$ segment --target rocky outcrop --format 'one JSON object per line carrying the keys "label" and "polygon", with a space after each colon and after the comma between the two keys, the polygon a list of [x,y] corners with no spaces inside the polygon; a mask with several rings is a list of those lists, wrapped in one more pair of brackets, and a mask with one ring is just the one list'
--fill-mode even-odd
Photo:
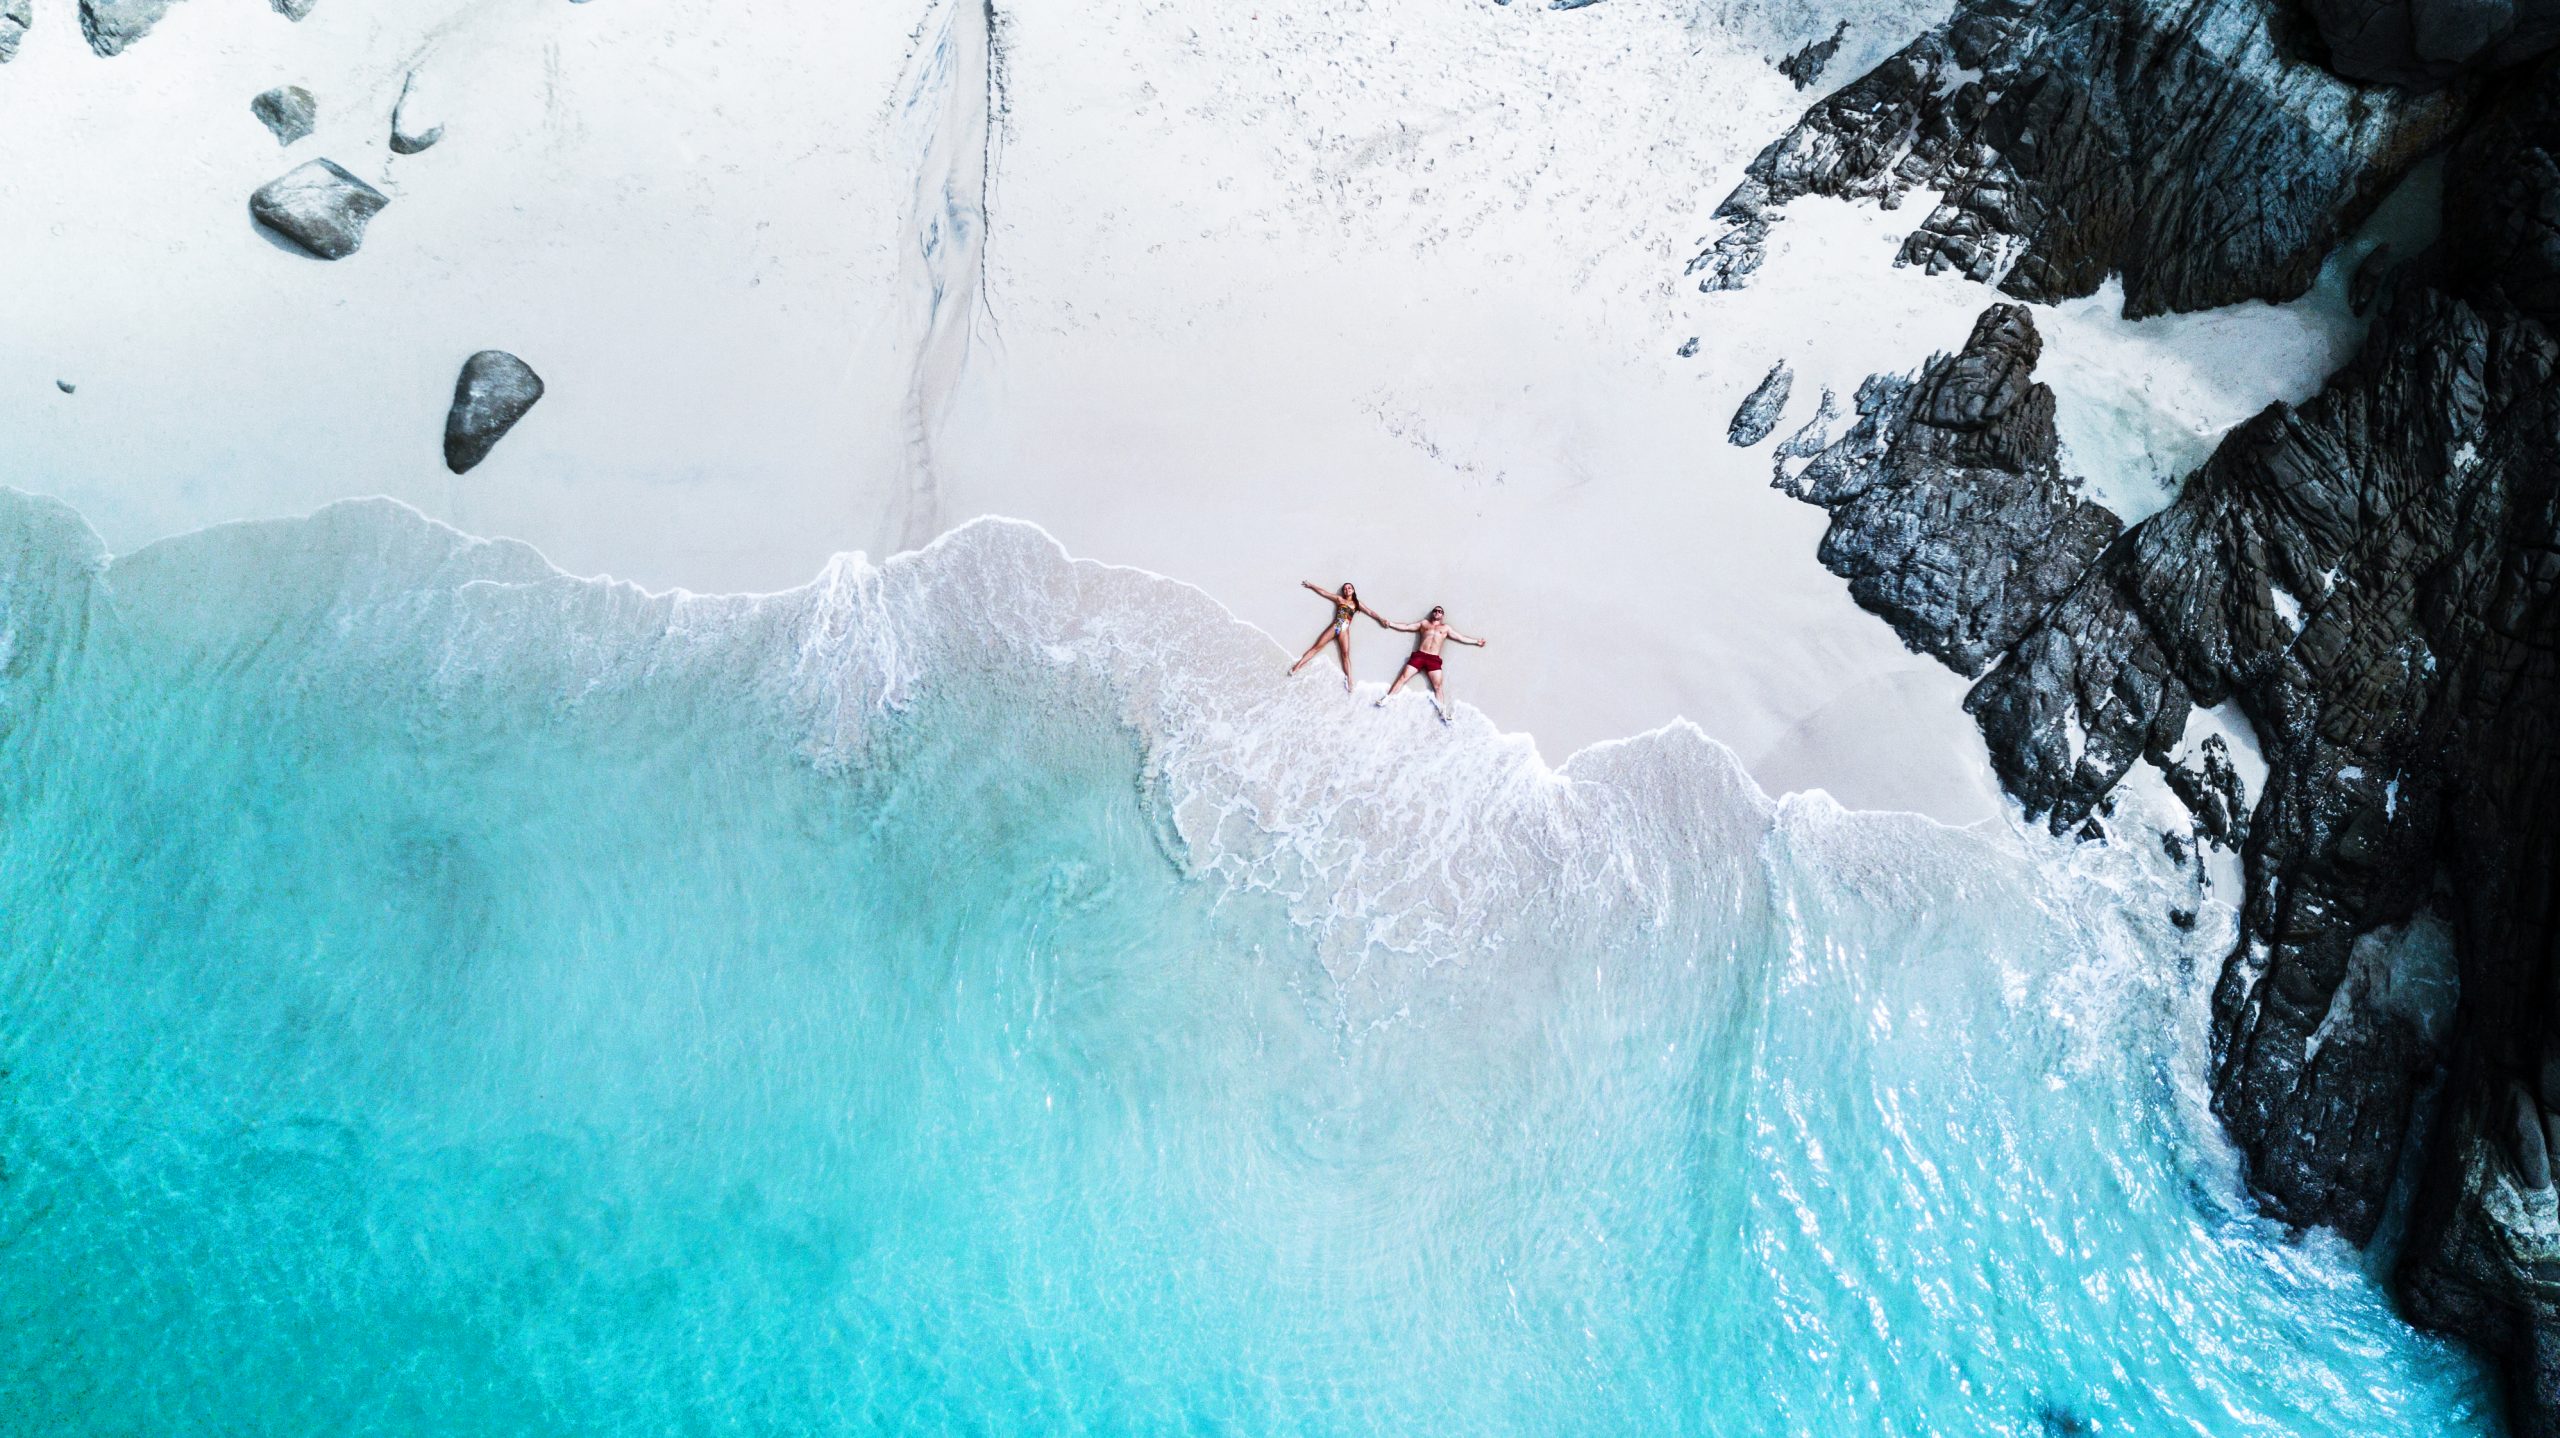
{"label": "rocky outcrop", "polygon": [[489,349],[470,356],[459,373],[446,427],[443,452],[448,469],[458,475],[469,471],[483,461],[498,442],[544,394],[544,383],[531,367],[512,354]]}
{"label": "rocky outcrop", "polygon": [[1747,448],[1760,444],[1774,431],[1791,396],[1793,375],[1791,367],[1781,359],[1767,373],[1737,408],[1728,428],[1728,440],[1734,447]]}
{"label": "rocky outcrop", "polygon": [[1856,424],[1778,487],[1829,510],[1833,519],[1819,552],[1824,565],[1846,578],[1857,602],[1891,622],[1906,644],[1972,676],[2008,650],[2075,584],[2122,527],[2111,513],[2081,499],[2059,468],[2053,392],[2030,378],[2042,343],[2025,308],[2003,304],[1985,311],[1961,353],[1936,358],[1917,376],[1875,375],[1859,389]]}
{"label": "rocky outcrop", "polygon": [[0,0],[0,64],[15,58],[25,33],[32,25],[32,0]]}
{"label": "rocky outcrop", "polygon": [[331,161],[322,159],[307,162],[259,189],[251,198],[251,212],[256,221],[319,259],[339,260],[359,250],[369,220],[389,203],[388,197]]}
{"label": "rocky outcrop", "polygon": [[2560,44],[2560,0],[2306,0],[2305,7],[2318,31],[2330,66],[2344,76],[2423,89],[2442,86],[2467,72],[2511,66],[2528,61]]}
{"label": "rocky outcrop", "polygon": [[1777,62],[1775,67],[1800,90],[1808,89],[1818,81],[1844,42],[1848,26],[1845,20],[1837,23],[1830,36],[1820,41],[1810,42]]}
{"label": "rocky outcrop", "polygon": [[112,57],[149,32],[177,0],[81,0],[80,13],[84,36],[94,52],[101,57]]}
{"label": "rocky outcrop", "polygon": [[2026,300],[2053,301],[2092,293],[2110,274],[2121,274],[2130,317],[2303,294],[2327,255],[2413,163],[2448,139],[2468,100],[2465,88],[2427,96],[2354,84],[2284,50],[2269,32],[2279,0],[1962,0],[1954,16],[1812,109],[1757,157],[1715,214],[1724,229],[1689,266],[1707,291],[1741,286],[1762,261],[1769,229],[1790,202],[1809,193],[1873,201],[1891,209],[1912,193],[1943,192],[1942,202],[1905,240],[1897,262],[1963,274]]}
{"label": "rocky outcrop", "polygon": [[[2263,1207],[2283,1221],[2373,1239],[2414,1146],[2424,1145],[2396,1283],[2411,1316],[2476,1341],[2507,1364],[2518,1431],[2560,1435],[2560,1204],[2550,1181],[2560,1107],[2560,560],[2560,60],[2509,86],[2448,163],[2442,243],[2378,281],[2377,318],[2358,357],[2302,406],[2275,405],[2229,435],[2168,509],[2119,535],[2085,519],[2034,402],[2032,331],[2018,310],[1994,305],[1963,352],[1863,389],[1858,423],[1788,486],[1833,512],[1821,555],[1912,645],[1970,673],[1994,661],[1968,698],[2005,784],[2058,831],[2082,822],[2136,761],[2159,762],[2207,835],[2245,846],[2240,933],[2213,994],[2213,1100]],[[2228,702],[2248,715],[2269,768],[2265,790],[2247,816],[2226,755],[2172,753],[2191,705]]]}
{"label": "rocky outcrop", "polygon": [[309,135],[316,125],[316,100],[308,90],[298,86],[280,86],[262,93],[251,101],[251,112],[273,133],[280,145],[288,146]]}

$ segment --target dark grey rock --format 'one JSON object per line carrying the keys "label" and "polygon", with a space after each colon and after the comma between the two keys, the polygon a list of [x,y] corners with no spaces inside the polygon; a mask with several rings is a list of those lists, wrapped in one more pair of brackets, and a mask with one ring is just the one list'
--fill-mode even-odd
{"label": "dark grey rock", "polygon": [[1677,347],[1675,353],[1678,358],[1690,358],[1696,355],[1700,346],[1700,338],[1696,336],[1690,336]]}
{"label": "dark grey rock", "polygon": [[2343,76],[2420,89],[2435,89],[2469,72],[2510,66],[2532,59],[2560,43],[2560,0],[2306,0],[2305,8],[2318,31],[2330,66]]}
{"label": "dark grey rock", "polygon": [[5,63],[15,57],[25,33],[33,23],[32,0],[0,0],[0,63]]}
{"label": "dark grey rock", "polygon": [[2280,0],[1961,0],[1954,16],[1813,108],[1758,156],[1715,214],[1725,229],[1688,267],[1706,291],[1739,287],[1762,261],[1768,230],[1794,198],[1817,193],[1898,207],[1909,194],[1940,192],[1941,203],[1905,240],[1898,262],[1961,274],[2023,299],[2046,302],[2090,294],[2112,273],[2123,276],[2126,314],[2134,317],[2304,294],[2328,253],[2465,114],[2467,90],[2427,96],[2352,86],[2271,38]]}
{"label": "dark grey rock", "polygon": [[1775,363],[1737,409],[1729,425],[1728,439],[1733,446],[1745,448],[1757,445],[1773,433],[1791,396],[1793,371],[1783,359]]}
{"label": "dark grey rock", "polygon": [[2533,1098],[2521,1084],[2511,1085],[2512,1132],[2517,1175],[2527,1189],[2537,1191],[2551,1188],[2552,1177],[2543,1117]]}
{"label": "dark grey rock", "polygon": [[298,86],[280,86],[262,93],[251,102],[252,112],[275,136],[280,145],[288,146],[310,134],[316,126],[316,100],[308,90]]}
{"label": "dark grey rock", "polygon": [[2386,242],[2376,246],[2360,260],[2350,279],[2349,293],[2351,312],[2361,317],[2369,311],[2391,269],[2393,261],[2393,247]]}
{"label": "dark grey rock", "polygon": [[55,382],[58,390],[65,395],[76,394],[77,386],[74,382],[58,379]]}
{"label": "dark grey rock", "polygon": [[1830,431],[1839,414],[1837,396],[1826,386],[1821,393],[1815,415],[1772,449],[1773,486],[1800,498],[1798,472],[1790,467],[1795,461],[1812,459],[1822,454],[1831,442]]}
{"label": "dark grey rock", "polygon": [[2067,593],[2122,527],[2111,513],[2081,499],[2059,468],[2053,392],[2030,378],[2042,344],[2027,310],[2003,303],[1984,312],[1961,353],[1934,358],[1917,376],[1874,376],[1860,388],[1857,423],[1782,487],[1832,513],[1820,555],[1862,606],[1889,619],[1906,644],[1968,674],[1979,674]]}
{"label": "dark grey rock", "polygon": [[[1550,8],[1554,10],[1570,10],[1582,8],[1595,4],[1600,3],[1600,0],[1550,0]],[[584,4],[584,0],[579,1]]]}
{"label": "dark grey rock", "polygon": [[472,355],[461,368],[446,426],[444,453],[447,466],[455,474],[466,473],[484,460],[496,444],[544,394],[544,383],[526,363],[505,351],[488,350]]}
{"label": "dark grey rock", "polygon": [[272,8],[289,19],[298,22],[307,16],[314,7],[316,0],[271,0]]}
{"label": "dark grey rock", "polygon": [[152,29],[177,0],[81,0],[81,23],[84,36],[95,53],[103,58],[118,54]]}
{"label": "dark grey rock", "polygon": [[2163,769],[2168,784],[2190,811],[2199,835],[2217,847],[2234,850],[2246,844],[2248,815],[2246,786],[2230,758],[2227,745],[2220,735],[2208,735],[2200,745],[2197,761],[2171,763]]}
{"label": "dark grey rock", "polygon": [[389,203],[387,197],[330,160],[320,159],[305,163],[258,190],[251,198],[251,213],[258,222],[318,258],[337,261],[359,250],[369,220]]}
{"label": "dark grey rock", "polygon": [[401,94],[394,108],[389,145],[395,154],[414,155],[431,148],[444,136],[443,124],[421,125],[413,114],[412,97],[415,76],[404,80]]}
{"label": "dark grey rock", "polygon": [[1846,20],[1840,21],[1827,39],[1809,43],[1777,62],[1776,68],[1800,90],[1808,89],[1817,82],[1843,43],[1848,26]]}

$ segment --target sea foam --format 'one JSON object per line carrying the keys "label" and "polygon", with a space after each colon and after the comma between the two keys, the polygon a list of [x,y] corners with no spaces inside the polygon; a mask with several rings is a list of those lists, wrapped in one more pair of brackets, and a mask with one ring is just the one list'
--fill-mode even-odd
{"label": "sea foam", "polygon": [[524,546],[471,539],[382,501],[188,535],[112,561],[68,510],[13,495],[0,504],[0,914],[0,1406],[55,1432],[717,1431],[1774,1433],[2482,1431],[2490,1393],[2467,1358],[2404,1327],[2353,1257],[2271,1231],[2238,1200],[2200,1100],[2202,985],[2230,930],[2224,908],[2185,933],[2165,916],[2203,898],[2128,808],[2115,843],[2081,845],[1764,795],[1719,744],[1685,724],[1580,752],[1558,767],[1468,709],[1444,730],[1416,697],[1379,713],[1178,582],[1070,558],[1032,526],[983,520],[881,564],[846,556],[805,588],[760,597],[661,594],[560,575]]}

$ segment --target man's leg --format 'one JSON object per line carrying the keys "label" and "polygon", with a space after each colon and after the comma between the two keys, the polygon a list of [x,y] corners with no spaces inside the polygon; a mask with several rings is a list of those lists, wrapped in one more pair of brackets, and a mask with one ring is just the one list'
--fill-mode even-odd
{"label": "man's leg", "polygon": [[1384,707],[1388,700],[1393,698],[1405,685],[1417,671],[1409,662],[1401,670],[1386,693],[1376,703],[1376,707]]}
{"label": "man's leg", "polygon": [[1451,718],[1451,713],[1445,699],[1445,691],[1442,673],[1438,670],[1434,670],[1427,676],[1434,704],[1442,722],[1447,723]]}

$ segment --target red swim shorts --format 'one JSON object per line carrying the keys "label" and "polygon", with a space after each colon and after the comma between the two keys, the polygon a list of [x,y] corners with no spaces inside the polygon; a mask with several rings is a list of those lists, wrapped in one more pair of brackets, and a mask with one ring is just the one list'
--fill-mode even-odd
{"label": "red swim shorts", "polygon": [[1417,650],[1408,657],[1408,666],[1426,674],[1438,671],[1442,668],[1443,661],[1441,656]]}

